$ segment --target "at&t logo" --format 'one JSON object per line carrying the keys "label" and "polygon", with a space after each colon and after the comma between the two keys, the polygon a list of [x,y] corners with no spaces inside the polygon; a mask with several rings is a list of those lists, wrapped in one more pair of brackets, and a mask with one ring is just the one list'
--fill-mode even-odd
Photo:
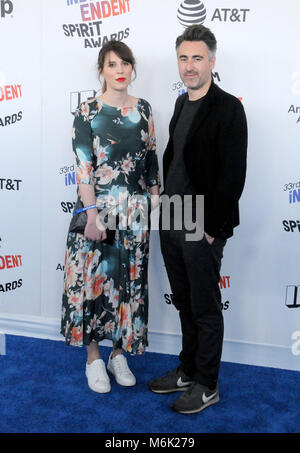
{"label": "at&t logo", "polygon": [[[207,13],[206,8],[203,2],[199,0],[184,0],[180,5],[177,11],[177,17],[180,24],[186,27],[197,24],[203,24],[207,17]],[[235,23],[236,22],[246,22],[248,13],[251,11],[247,8],[216,8],[213,13],[211,17],[210,21],[229,22]]]}
{"label": "at&t logo", "polygon": [[7,15],[11,15],[13,11],[13,4],[11,0],[0,0],[0,14],[1,18],[5,18]]}
{"label": "at&t logo", "polygon": [[206,18],[206,9],[203,3],[199,0],[184,0],[180,5],[178,12],[177,17],[181,25],[185,27],[190,26],[194,24],[203,24]]}
{"label": "at&t logo", "polygon": [[11,190],[15,191],[15,190],[19,191],[20,189],[20,184],[22,181],[23,180],[13,179],[0,178],[0,190]]}
{"label": "at&t logo", "polygon": [[232,8],[234,9],[226,8],[221,8],[219,9],[217,8],[214,13],[212,17],[211,21],[218,20],[221,22],[227,22],[225,21],[236,22],[245,22],[247,17],[247,13],[251,10],[249,9],[242,9]]}

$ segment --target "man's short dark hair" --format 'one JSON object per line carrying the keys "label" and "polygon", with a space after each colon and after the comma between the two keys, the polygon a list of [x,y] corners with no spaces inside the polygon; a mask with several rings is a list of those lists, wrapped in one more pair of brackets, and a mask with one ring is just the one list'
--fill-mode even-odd
{"label": "man's short dark hair", "polygon": [[176,43],[176,51],[183,41],[203,41],[207,46],[210,54],[210,58],[215,57],[217,46],[217,42],[215,37],[211,30],[206,27],[202,25],[192,25],[186,29],[182,35],[178,36]]}

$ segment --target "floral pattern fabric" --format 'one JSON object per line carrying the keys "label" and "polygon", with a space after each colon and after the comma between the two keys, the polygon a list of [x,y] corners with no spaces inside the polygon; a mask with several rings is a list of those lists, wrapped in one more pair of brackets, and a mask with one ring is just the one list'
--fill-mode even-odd
{"label": "floral pattern fabric", "polygon": [[[96,98],[80,105],[75,114],[72,142],[76,160],[77,184],[93,184],[99,212],[106,208],[116,212],[118,220],[113,244],[88,240],[83,234],[68,232],[65,256],[64,290],[63,295],[61,332],[65,337],[66,344],[77,346],[88,345],[91,341],[112,340],[114,347],[122,349],[132,354],[143,353],[148,343],[147,334],[148,310],[148,288],[147,279],[149,244],[149,224],[140,220],[149,218],[151,205],[148,189],[159,184],[159,178],[155,136],[151,107],[147,101],[139,99],[135,107],[122,109],[109,106]],[[126,209],[120,209],[120,201],[126,193]],[[141,215],[130,221],[137,206]]]}

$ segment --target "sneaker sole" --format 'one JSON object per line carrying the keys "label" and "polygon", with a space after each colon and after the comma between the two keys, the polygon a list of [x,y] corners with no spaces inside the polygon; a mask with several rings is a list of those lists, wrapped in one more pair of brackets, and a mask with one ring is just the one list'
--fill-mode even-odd
{"label": "sneaker sole", "polygon": [[108,389],[100,391],[100,390],[95,387],[92,386],[88,384],[88,387],[93,391],[97,393],[109,393],[111,391],[111,387],[108,388]]}
{"label": "sneaker sole", "polygon": [[220,399],[218,394],[217,396],[205,404],[202,405],[199,409],[189,410],[179,410],[174,407],[172,408],[177,412],[178,412],[182,414],[192,414],[201,412],[201,411],[210,406],[219,402]]}
{"label": "sneaker sole", "polygon": [[185,387],[181,387],[172,389],[164,390],[155,390],[150,387],[148,388],[153,392],[159,394],[166,394],[181,391],[181,392],[184,391],[188,390],[191,387],[189,386]]}
{"label": "sneaker sole", "polygon": [[108,385],[107,389],[101,391],[95,387],[89,384],[87,375],[86,373],[87,383],[89,388],[93,391],[97,393],[108,393],[112,390],[111,389],[110,383],[108,383]]}

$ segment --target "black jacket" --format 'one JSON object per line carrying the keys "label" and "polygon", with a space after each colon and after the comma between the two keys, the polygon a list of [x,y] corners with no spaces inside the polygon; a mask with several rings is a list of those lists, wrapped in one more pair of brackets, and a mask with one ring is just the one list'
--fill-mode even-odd
{"label": "black jacket", "polygon": [[[214,237],[220,237],[227,238],[233,235],[233,228],[239,224],[239,214],[238,201],[242,193],[245,181],[246,171],[247,136],[247,124],[244,109],[241,102],[235,97],[225,92],[212,82],[208,92],[204,98],[189,130],[184,149],[184,161],[189,178],[197,194],[204,195],[204,231]],[[173,135],[176,123],[185,100],[187,96],[186,92],[177,99],[174,112],[169,128],[170,137],[163,158],[163,174],[165,183],[168,170],[173,157]]]}

